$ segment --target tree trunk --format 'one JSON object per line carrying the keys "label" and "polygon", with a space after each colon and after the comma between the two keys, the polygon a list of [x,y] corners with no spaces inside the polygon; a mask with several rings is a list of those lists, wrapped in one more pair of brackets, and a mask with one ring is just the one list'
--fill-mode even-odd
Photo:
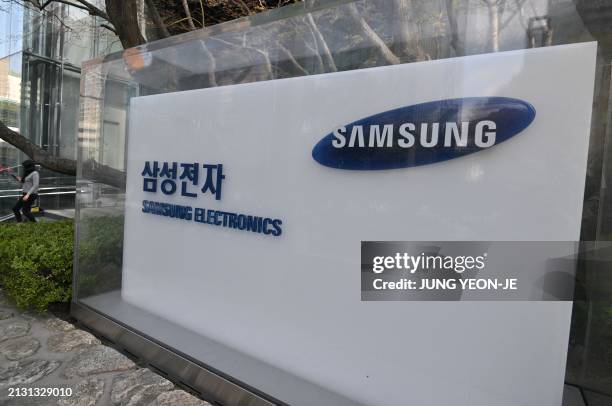
{"label": "tree trunk", "polygon": [[182,0],[182,4],[185,12],[189,27],[191,30],[195,30],[196,28],[192,18],[188,3],[187,4],[187,0]]}
{"label": "tree trunk", "polygon": [[394,17],[394,40],[393,49],[394,53],[400,57],[403,62],[411,62],[426,59],[425,54],[420,46],[419,39],[418,27],[414,17],[416,14],[415,3],[411,0],[393,0],[392,5],[392,10]]}
{"label": "tree trunk", "polygon": [[465,50],[459,34],[459,26],[457,18],[457,12],[455,8],[454,0],[446,0],[447,16],[448,16],[450,32],[451,40],[451,46],[455,52],[455,56],[465,56]]}
{"label": "tree trunk", "polygon": [[[0,121],[0,138],[23,152],[38,164],[46,168],[65,175],[76,176],[76,169],[77,165],[76,160],[58,157],[51,154],[18,133],[7,127],[4,123]],[[91,171],[91,178],[101,183],[120,188],[125,187],[125,172],[94,162],[88,162],[87,165]]]}
{"label": "tree trunk", "polygon": [[498,6],[496,1],[488,0],[487,5],[489,14],[490,36],[490,50],[493,52],[499,52],[499,11]]}
{"label": "tree trunk", "polygon": [[153,1],[154,0],[146,0],[147,10],[152,19],[158,32],[158,38],[166,38],[170,36],[169,32],[162,19]]}
{"label": "tree trunk", "polygon": [[106,10],[110,21],[114,26],[123,48],[129,48],[143,44],[145,41],[139,26],[138,11],[138,2],[135,0],[105,0]]}
{"label": "tree trunk", "polygon": [[[132,47],[143,44],[145,40],[140,30],[138,18],[138,2],[134,0],[106,0],[106,12],[109,20],[115,28],[118,36],[124,48]],[[0,120],[0,138],[20,150],[37,163],[46,168],[62,174],[76,176],[76,160],[54,156],[37,145],[24,136],[12,130]],[[92,177],[101,182],[116,187],[121,187],[125,185],[125,173],[104,165],[92,163],[93,172]]]}
{"label": "tree trunk", "polygon": [[76,175],[76,161],[70,159],[62,158],[54,156],[18,133],[7,127],[4,123],[0,121],[0,138],[23,152],[36,162],[49,169],[67,175]]}
{"label": "tree trunk", "polygon": [[370,41],[374,49],[376,49],[388,64],[399,64],[401,61],[380,37],[371,27],[359,12],[355,4],[349,4],[348,11],[349,15],[361,30],[365,38]]}

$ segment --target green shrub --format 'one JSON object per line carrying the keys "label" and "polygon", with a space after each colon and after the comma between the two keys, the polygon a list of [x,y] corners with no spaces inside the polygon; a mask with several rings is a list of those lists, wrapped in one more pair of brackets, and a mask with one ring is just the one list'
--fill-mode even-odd
{"label": "green shrub", "polygon": [[19,307],[35,309],[43,312],[50,304],[60,302],[70,302],[72,290],[73,248],[74,234],[72,221],[59,221],[21,224],[6,224],[0,225],[0,282],[8,296],[12,298]]}

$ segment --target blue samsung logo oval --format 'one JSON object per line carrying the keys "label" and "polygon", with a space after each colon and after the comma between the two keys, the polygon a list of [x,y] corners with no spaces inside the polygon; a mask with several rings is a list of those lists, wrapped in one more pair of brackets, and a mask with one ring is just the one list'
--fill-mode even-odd
{"label": "blue samsung logo oval", "polygon": [[502,97],[473,97],[435,101],[399,108],[361,119],[335,129],[318,142],[312,152],[312,156],[318,163],[331,168],[354,170],[382,170],[420,166],[453,159],[486,149],[505,141],[518,134],[530,125],[536,114],[534,107],[527,102],[517,99]]}

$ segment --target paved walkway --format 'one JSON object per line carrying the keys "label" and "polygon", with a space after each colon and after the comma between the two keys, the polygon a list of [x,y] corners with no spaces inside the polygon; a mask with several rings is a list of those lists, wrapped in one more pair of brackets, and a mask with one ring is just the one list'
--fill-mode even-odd
{"label": "paved walkway", "polygon": [[[133,406],[204,406],[209,404],[177,388],[171,382],[148,369],[140,367],[128,358],[112,348],[101,344],[97,338],[67,322],[47,313],[37,314],[21,311],[7,301],[0,287],[0,405],[13,406],[45,405],[70,406],[101,406],[110,405]],[[45,388],[71,388],[73,396],[31,396],[25,397],[9,396],[22,392],[28,393],[30,388],[34,390]]]}

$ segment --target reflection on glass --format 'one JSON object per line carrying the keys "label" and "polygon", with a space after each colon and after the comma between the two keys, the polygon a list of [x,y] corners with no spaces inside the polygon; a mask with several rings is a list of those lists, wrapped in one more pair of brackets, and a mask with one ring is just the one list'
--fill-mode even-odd
{"label": "reflection on glass", "polygon": [[[612,6],[586,0],[452,1],[363,0],[346,2],[307,1],[303,4],[251,18],[164,40],[87,64],[84,70],[79,131],[79,164],[78,231],[79,262],[76,298],[81,301],[106,293],[120,291],[123,248],[123,219],[125,184],[124,151],[130,97],[341,71],[486,53],[598,40],[599,50],[582,234],[584,240],[609,240],[612,235],[612,202],[601,180],[612,175],[606,162],[609,155],[609,104]],[[581,284],[577,284],[581,294],[575,304],[567,376],[568,381],[612,396],[612,355],[607,344],[612,338],[612,288],[605,275],[586,274]],[[483,176],[482,168],[473,168],[473,179]]]}

